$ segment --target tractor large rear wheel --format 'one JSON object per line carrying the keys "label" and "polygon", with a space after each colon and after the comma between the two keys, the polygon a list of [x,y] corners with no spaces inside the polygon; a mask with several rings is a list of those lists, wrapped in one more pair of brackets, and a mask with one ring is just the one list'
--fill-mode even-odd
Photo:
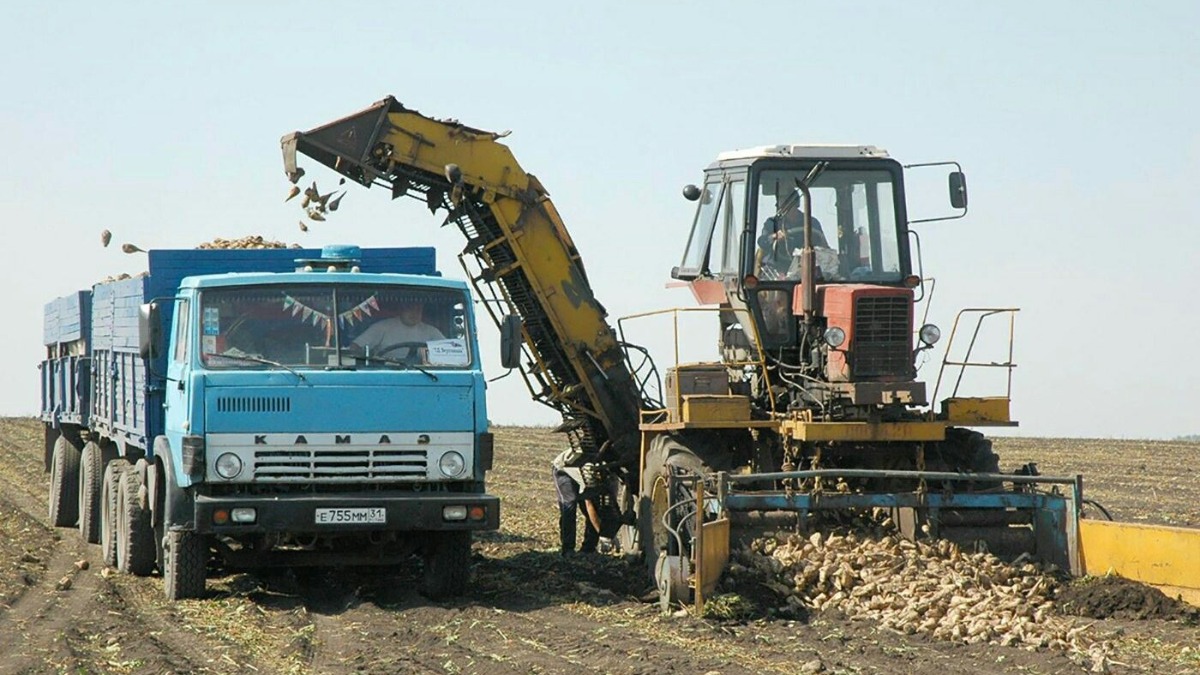
{"label": "tractor large rear wheel", "polygon": [[689,507],[686,503],[695,499],[694,492],[677,483],[672,490],[669,478],[672,472],[700,475],[709,474],[709,469],[696,453],[679,438],[671,435],[660,435],[653,439],[646,456],[646,465],[642,475],[638,514],[639,537],[644,563],[650,578],[664,600],[681,601],[686,593],[686,584],[680,583],[687,574],[678,577],[678,567],[689,559],[695,504]]}

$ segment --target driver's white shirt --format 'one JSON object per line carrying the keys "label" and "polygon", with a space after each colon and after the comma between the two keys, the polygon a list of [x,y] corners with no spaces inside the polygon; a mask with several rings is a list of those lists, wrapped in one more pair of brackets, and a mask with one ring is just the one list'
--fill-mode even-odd
{"label": "driver's white shirt", "polygon": [[[370,349],[373,354],[383,347],[406,342],[425,342],[445,339],[443,334],[436,328],[423,322],[412,325],[405,324],[399,317],[393,317],[376,322],[354,340],[354,344]],[[408,349],[396,349],[391,356],[397,358],[404,358],[407,354]]]}

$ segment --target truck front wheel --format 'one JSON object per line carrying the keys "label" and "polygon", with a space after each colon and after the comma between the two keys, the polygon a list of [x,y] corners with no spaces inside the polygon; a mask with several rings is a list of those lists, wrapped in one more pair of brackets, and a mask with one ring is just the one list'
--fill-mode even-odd
{"label": "truck front wheel", "polygon": [[188,531],[168,531],[165,536],[163,552],[164,562],[163,570],[164,588],[167,599],[172,601],[202,597],[205,591],[206,571],[208,551],[207,541],[203,535]]}
{"label": "truck front wheel", "polygon": [[131,468],[123,471],[120,476],[118,488],[116,554],[118,571],[139,576],[147,576],[154,570],[156,551],[149,509],[143,507],[139,493],[142,486],[140,472]]}
{"label": "truck front wheel", "polygon": [[49,500],[49,516],[54,526],[61,527],[74,526],[77,520],[79,507],[78,496],[78,477],[80,461],[80,451],[68,441],[65,435],[60,435],[55,442],[52,461]]}
{"label": "truck front wheel", "polygon": [[470,531],[446,531],[429,533],[424,556],[424,575],[420,592],[430,599],[439,600],[460,595],[465,591],[469,578],[469,570],[472,536]]}

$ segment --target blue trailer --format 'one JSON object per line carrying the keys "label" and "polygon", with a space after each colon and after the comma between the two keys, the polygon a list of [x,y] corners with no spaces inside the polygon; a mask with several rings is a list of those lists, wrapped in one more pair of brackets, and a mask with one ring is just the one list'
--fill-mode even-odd
{"label": "blue trailer", "polygon": [[335,245],[324,249],[150,250],[147,275],[105,282],[50,302],[45,308],[41,417],[45,425],[50,514],[57,526],[77,526],[87,542],[101,544],[106,563],[136,575],[161,570],[168,598],[201,597],[208,563],[214,556],[230,569],[271,565],[389,564],[424,555],[424,593],[435,598],[460,593],[466,583],[472,531],[498,528],[500,503],[484,489],[492,452],[472,302],[467,284],[439,276],[432,248],[363,249]]}

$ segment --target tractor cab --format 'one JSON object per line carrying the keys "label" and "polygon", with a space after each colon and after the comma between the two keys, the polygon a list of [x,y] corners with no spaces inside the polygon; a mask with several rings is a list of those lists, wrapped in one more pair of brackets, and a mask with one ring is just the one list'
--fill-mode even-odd
{"label": "tractor cab", "polygon": [[[818,410],[826,416],[836,408],[841,419],[855,419],[889,406],[895,414],[927,403],[923,383],[915,382],[915,353],[937,341],[937,328],[925,327],[914,336],[914,290],[921,282],[911,263],[903,168],[882,149],[872,146],[820,146],[780,145],[723,153],[706,169],[704,185],[685,187],[685,196],[699,203],[682,263],[671,272],[674,278],[688,282],[702,304],[721,304],[720,340],[725,362],[741,361],[760,350],[769,365],[767,376],[733,374],[732,387],[776,408]],[[767,387],[774,385],[781,396],[768,396]],[[961,174],[951,183],[965,190]]]}

